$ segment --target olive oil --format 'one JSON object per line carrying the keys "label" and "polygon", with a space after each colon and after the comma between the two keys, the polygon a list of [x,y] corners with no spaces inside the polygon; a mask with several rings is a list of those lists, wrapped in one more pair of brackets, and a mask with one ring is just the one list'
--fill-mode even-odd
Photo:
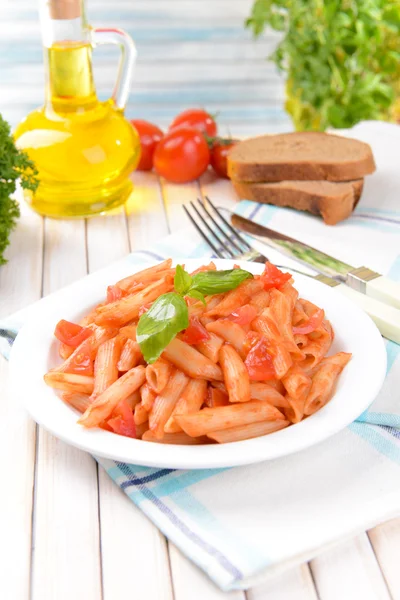
{"label": "olive oil", "polygon": [[94,86],[92,70],[92,45],[83,41],[59,41],[44,49],[47,75],[45,105],[29,114],[17,128],[14,135],[18,146],[26,151],[38,168],[40,184],[36,194],[26,193],[26,199],[38,213],[54,217],[70,217],[87,216],[115,208],[126,200],[133,188],[129,175],[137,165],[140,153],[140,144],[137,132],[124,117],[122,110],[116,107],[112,99],[102,103],[98,100]]}

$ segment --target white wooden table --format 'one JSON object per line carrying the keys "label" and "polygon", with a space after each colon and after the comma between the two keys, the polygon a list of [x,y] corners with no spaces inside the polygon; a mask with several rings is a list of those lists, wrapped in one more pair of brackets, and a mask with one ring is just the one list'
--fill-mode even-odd
{"label": "white wooden table", "polygon": [[[170,543],[156,529],[109,478],[89,455],[65,444],[35,425],[14,401],[7,386],[8,364],[0,358],[0,452],[2,487],[0,498],[0,600],[134,600],[292,600],[376,600],[400,599],[400,519],[386,523],[353,539],[344,542],[313,560],[247,592],[222,593]],[[74,281],[124,256],[131,250],[148,246],[154,240],[188,224],[180,205],[206,193],[221,204],[232,205],[234,198],[229,181],[214,180],[210,173],[203,176],[202,181],[179,186],[160,182],[154,174],[135,173],[136,189],[132,199],[124,209],[111,216],[83,220],[67,221],[42,219],[23,204],[22,215],[7,254],[10,263],[0,268],[0,317],[5,316]]]}

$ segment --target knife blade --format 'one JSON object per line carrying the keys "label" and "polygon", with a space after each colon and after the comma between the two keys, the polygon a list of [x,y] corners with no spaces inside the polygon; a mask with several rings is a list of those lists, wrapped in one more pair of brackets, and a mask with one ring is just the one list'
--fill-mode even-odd
{"label": "knife blade", "polygon": [[231,222],[233,226],[295,260],[312,268],[322,276],[327,276],[345,284],[355,290],[399,309],[400,305],[400,284],[364,266],[356,268],[304,243],[236,214],[231,214]]}

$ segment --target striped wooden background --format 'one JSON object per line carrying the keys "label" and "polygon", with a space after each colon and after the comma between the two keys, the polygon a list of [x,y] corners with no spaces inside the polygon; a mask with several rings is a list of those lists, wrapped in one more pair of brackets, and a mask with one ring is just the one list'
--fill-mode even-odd
{"label": "striped wooden background", "polygon": [[[291,130],[291,123],[283,108],[284,93],[282,80],[273,64],[265,60],[276,44],[278,37],[272,32],[256,42],[244,27],[244,21],[250,12],[252,0],[87,0],[87,10],[90,23],[94,26],[113,25],[127,30],[136,42],[139,55],[130,98],[126,113],[128,117],[144,118],[166,126],[177,112],[190,106],[201,106],[219,115],[218,119],[222,129],[236,135]],[[0,0],[0,112],[14,126],[30,111],[43,103],[44,87],[41,40],[38,13],[39,0]],[[100,97],[105,98],[109,95],[115,78],[118,53],[114,47],[95,50],[95,76]]]}

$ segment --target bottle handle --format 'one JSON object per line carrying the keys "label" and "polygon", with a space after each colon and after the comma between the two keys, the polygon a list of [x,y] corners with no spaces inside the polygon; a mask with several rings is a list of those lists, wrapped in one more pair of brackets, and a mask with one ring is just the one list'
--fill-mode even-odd
{"label": "bottle handle", "polygon": [[134,66],[137,56],[137,51],[131,36],[122,30],[114,28],[93,28],[91,32],[92,36],[92,46],[110,44],[117,45],[120,47],[121,53],[116,81],[112,96],[112,100],[117,108],[123,111],[125,109],[129,94],[132,80]]}

